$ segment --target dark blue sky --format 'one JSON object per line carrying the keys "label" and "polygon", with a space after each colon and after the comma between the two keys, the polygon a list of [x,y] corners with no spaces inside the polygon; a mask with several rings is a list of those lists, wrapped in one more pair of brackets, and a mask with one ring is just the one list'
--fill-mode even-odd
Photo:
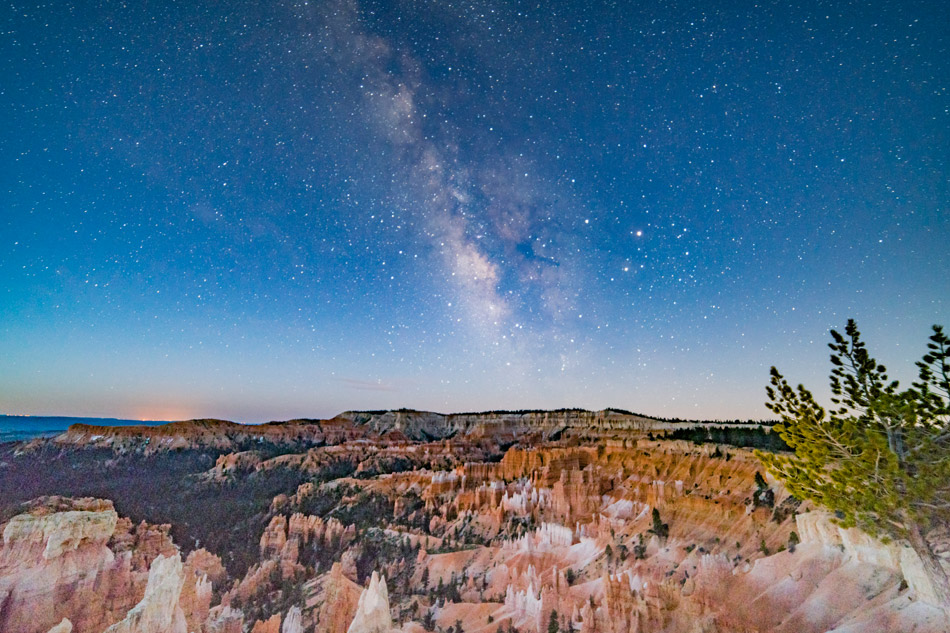
{"label": "dark blue sky", "polygon": [[907,378],[933,322],[950,323],[950,184],[950,8],[945,2],[719,3],[330,1],[322,2],[9,3],[0,10],[0,412],[172,418],[204,415],[249,420],[328,416],[345,409],[407,406],[445,411],[506,408],[621,407],[656,415],[707,418],[761,417],[769,365],[821,391],[827,371],[826,333],[854,316],[879,359]]}

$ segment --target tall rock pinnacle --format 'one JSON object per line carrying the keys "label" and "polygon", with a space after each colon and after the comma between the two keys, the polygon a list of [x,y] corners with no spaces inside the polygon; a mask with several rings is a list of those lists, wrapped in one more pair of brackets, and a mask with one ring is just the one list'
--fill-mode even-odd
{"label": "tall rock pinnacle", "polygon": [[374,571],[369,585],[360,596],[355,616],[346,633],[389,633],[392,628],[389,597],[385,577],[381,577]]}

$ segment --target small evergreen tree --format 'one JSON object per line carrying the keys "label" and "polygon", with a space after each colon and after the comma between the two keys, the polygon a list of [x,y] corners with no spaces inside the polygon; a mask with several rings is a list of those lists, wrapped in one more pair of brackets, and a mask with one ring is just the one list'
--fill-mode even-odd
{"label": "small evergreen tree", "polygon": [[794,553],[797,546],[800,542],[800,538],[797,533],[798,532],[793,531],[789,533],[788,544],[788,548],[789,552]]}
{"label": "small evergreen tree", "polygon": [[669,529],[668,524],[662,522],[658,509],[654,507],[651,514],[652,522],[652,527],[649,531],[660,538],[666,538],[669,533]]}
{"label": "small evergreen tree", "polygon": [[642,534],[637,534],[637,542],[634,546],[633,550],[635,559],[641,560],[646,558],[646,547],[644,543]]}
{"label": "small evergreen tree", "polygon": [[753,495],[753,501],[754,507],[774,507],[774,494],[768,485],[761,473],[757,471],[754,478],[756,489]]}
{"label": "small evergreen tree", "polygon": [[950,338],[935,324],[922,360],[917,363],[919,380],[910,388],[900,391],[898,381],[889,381],[886,368],[870,356],[854,321],[849,319],[844,335],[832,330],[830,380],[833,406],[826,411],[802,384],[794,390],[774,366],[771,370],[771,386],[767,387],[768,407],[781,418],[774,428],[795,454],[757,452],[758,457],[773,475],[782,479],[790,492],[798,498],[810,500],[835,512],[844,527],[856,526],[876,536],[906,540],[920,558],[941,603],[950,607],[950,582],[926,537],[931,528],[950,520]]}
{"label": "small evergreen tree", "polygon": [[556,610],[552,610],[551,612],[547,629],[547,633],[559,633],[560,626],[559,623],[558,615]]}

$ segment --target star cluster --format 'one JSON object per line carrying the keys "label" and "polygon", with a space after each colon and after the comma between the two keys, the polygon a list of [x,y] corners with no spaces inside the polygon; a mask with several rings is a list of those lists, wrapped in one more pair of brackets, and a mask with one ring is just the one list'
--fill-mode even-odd
{"label": "star cluster", "polygon": [[151,417],[215,416],[246,421],[327,415],[346,409],[408,406],[446,411],[510,408],[621,407],[655,415],[700,418],[764,418],[763,389],[770,364],[815,387],[824,382],[827,331],[854,316],[882,362],[910,370],[932,322],[949,322],[950,156],[950,8],[942,2],[670,3],[317,0],[302,2],[10,3],[0,38],[0,210],[0,408],[6,412]]}

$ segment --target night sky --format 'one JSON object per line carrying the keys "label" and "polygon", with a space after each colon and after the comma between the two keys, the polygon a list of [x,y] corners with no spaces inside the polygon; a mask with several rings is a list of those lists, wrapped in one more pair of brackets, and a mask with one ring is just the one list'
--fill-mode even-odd
{"label": "night sky", "polygon": [[855,317],[877,358],[908,379],[934,322],[950,325],[950,2],[569,2],[553,1],[69,2],[27,4],[14,0],[0,12],[0,412],[153,418],[220,417],[243,421],[329,416],[346,409],[409,407],[447,412],[506,408],[619,407],[654,415],[699,418],[764,418],[769,365],[825,393],[828,331]]}

